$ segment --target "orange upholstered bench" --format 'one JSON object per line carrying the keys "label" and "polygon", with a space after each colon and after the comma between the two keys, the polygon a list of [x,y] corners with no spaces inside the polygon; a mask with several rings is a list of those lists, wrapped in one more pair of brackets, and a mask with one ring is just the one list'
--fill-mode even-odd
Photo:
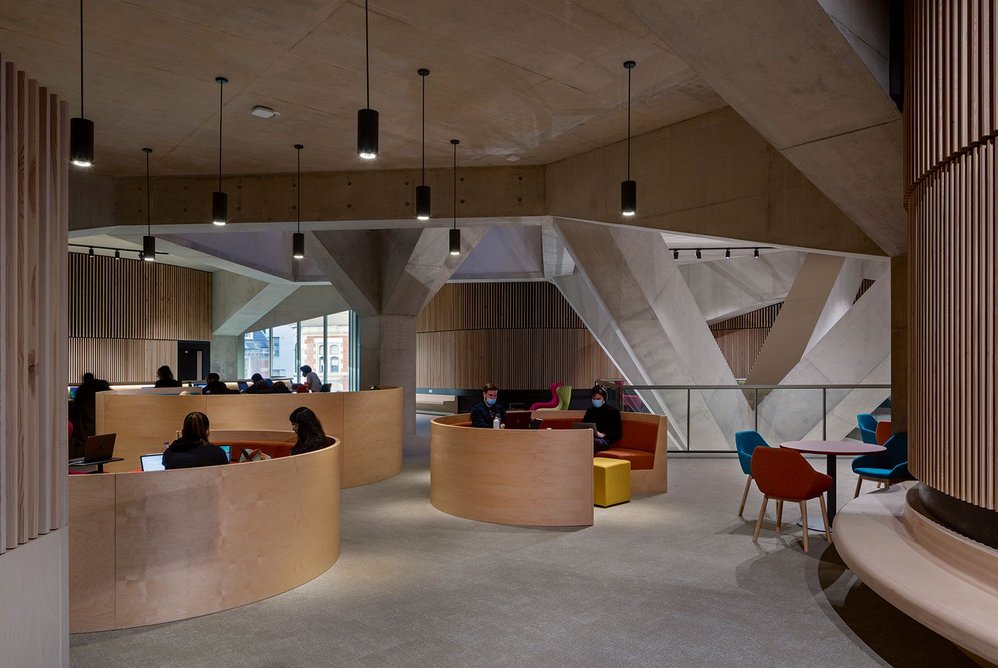
{"label": "orange upholstered bench", "polygon": [[271,441],[249,440],[227,440],[223,441],[219,440],[218,445],[230,445],[231,463],[239,463],[238,449],[253,450],[258,449],[272,458],[277,458],[289,456],[294,443],[288,443]]}

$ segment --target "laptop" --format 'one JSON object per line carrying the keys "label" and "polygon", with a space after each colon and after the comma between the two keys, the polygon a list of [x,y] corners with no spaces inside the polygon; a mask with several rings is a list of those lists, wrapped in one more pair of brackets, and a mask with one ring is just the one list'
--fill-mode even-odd
{"label": "laptop", "polygon": [[572,427],[578,429],[589,429],[593,431],[598,431],[595,423],[580,422],[572,423]]}
{"label": "laptop", "polygon": [[116,432],[110,434],[92,435],[87,438],[84,451],[84,457],[71,459],[69,464],[85,464],[97,462],[104,462],[112,458],[116,436]]}
{"label": "laptop", "polygon": [[163,463],[163,453],[153,453],[151,454],[140,455],[141,470],[144,472],[149,471],[160,471],[165,470]]}
{"label": "laptop", "polygon": [[528,429],[531,419],[531,411],[507,411],[505,423],[507,429]]}
{"label": "laptop", "polygon": [[245,392],[248,388],[248,384],[244,381],[237,381],[237,386],[240,392]]}

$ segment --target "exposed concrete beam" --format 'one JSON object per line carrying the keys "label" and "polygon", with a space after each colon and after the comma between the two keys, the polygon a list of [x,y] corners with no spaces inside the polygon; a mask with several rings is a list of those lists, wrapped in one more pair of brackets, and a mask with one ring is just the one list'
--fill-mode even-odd
{"label": "exposed concrete beam", "polygon": [[632,175],[638,183],[638,215],[626,220],[620,216],[620,183],[626,172],[626,147],[623,141],[547,166],[547,208],[550,215],[581,220],[604,221],[656,229],[745,240],[754,243],[868,255],[882,255],[880,248],[823,194],[731,108],[725,108],[632,139]]}
{"label": "exposed concrete beam", "polygon": [[360,231],[324,232],[306,233],[306,254],[314,259],[324,275],[360,316],[377,315],[381,306],[381,233],[376,230]]}
{"label": "exposed concrete beam", "polygon": [[345,300],[334,287],[327,285],[306,285],[298,287],[295,291],[252,324],[246,331],[253,331],[282,325],[301,320],[305,320],[343,311],[348,310],[349,306]]}
{"label": "exposed concrete beam", "polygon": [[212,305],[213,335],[230,336],[239,335],[252,329],[252,325],[299,288],[293,283],[268,283],[228,272],[219,271],[213,274],[212,287]]}
{"label": "exposed concrete beam", "polygon": [[668,2],[627,1],[628,6],[740,114],[877,243],[889,256],[904,253],[907,246],[906,218],[901,201],[900,113],[868,68],[817,0],[795,0],[791,2],[731,2],[727,0],[679,0]]}

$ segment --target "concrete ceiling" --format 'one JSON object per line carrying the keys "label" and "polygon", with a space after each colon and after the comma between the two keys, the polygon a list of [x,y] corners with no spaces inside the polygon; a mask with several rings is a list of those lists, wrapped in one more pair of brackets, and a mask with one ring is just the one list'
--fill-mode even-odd
{"label": "concrete ceiling", "polygon": [[[371,4],[371,106],[381,114],[381,158],[368,162],[355,156],[357,109],[364,107],[364,4],[359,0],[168,0],[108,0],[86,3],[86,116],[96,124],[96,170],[111,175],[139,174],[144,170],[143,146],[153,147],[152,163],[155,174],[206,174],[217,170],[218,74],[229,77],[224,99],[224,168],[227,173],[288,172],[295,167],[294,143],[302,142],[304,171],[412,168],[420,163],[420,67],[427,67],[427,166],[448,166],[451,159],[450,137],[460,138],[459,159],[462,165],[499,165],[515,154],[526,164],[545,164],[621,139],[625,133],[626,75],[621,63],[630,57],[639,63],[633,74],[633,133],[647,132],[724,106],[725,102],[635,16],[624,0],[374,0]],[[64,0],[22,0],[0,3],[0,43],[5,57],[69,102],[73,116],[79,113],[79,24],[77,3]],[[249,114],[258,103],[282,112],[278,118],[264,121]]]}

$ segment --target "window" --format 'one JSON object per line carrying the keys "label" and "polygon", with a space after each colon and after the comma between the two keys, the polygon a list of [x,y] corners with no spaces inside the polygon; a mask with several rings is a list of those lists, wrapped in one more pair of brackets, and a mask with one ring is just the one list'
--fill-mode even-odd
{"label": "window", "polygon": [[330,373],[340,373],[340,359],[337,355],[330,358],[330,367],[329,369]]}
{"label": "window", "polygon": [[[333,390],[349,390],[350,380],[345,376],[350,362],[344,358],[345,351],[352,350],[351,325],[356,319],[349,310],[343,312],[247,333],[243,336],[244,360],[244,374],[247,378],[258,372],[265,377],[302,379],[299,369],[304,365],[310,366],[321,378],[324,383],[331,383]],[[337,374],[338,378],[329,378],[330,374]],[[356,371],[351,369],[350,374],[355,375]]]}
{"label": "window", "polygon": [[269,330],[260,330],[249,332],[244,335],[244,372],[247,379],[255,373],[259,373],[265,377],[270,376],[270,347]]}

